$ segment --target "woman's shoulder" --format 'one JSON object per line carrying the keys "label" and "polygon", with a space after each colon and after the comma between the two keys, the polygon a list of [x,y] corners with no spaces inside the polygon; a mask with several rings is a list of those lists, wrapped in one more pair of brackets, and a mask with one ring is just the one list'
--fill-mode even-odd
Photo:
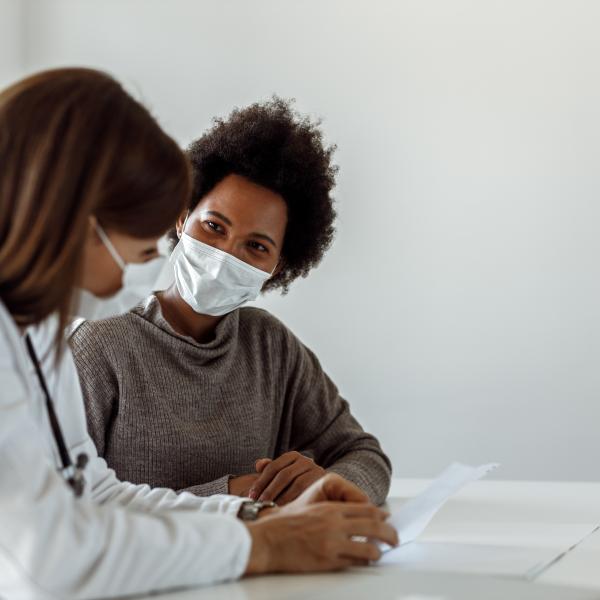
{"label": "woman's shoulder", "polygon": [[301,347],[302,343],[300,341],[290,328],[277,317],[265,309],[254,307],[244,307],[239,310],[240,333],[246,333],[255,336],[260,336],[262,343],[269,342],[288,347],[288,349]]}
{"label": "woman's shoulder", "polygon": [[274,315],[268,311],[264,309],[256,307],[244,307],[239,309],[239,318],[240,324],[246,327],[254,327],[259,328],[264,331],[265,328],[271,330],[275,333],[291,332],[285,324]]}
{"label": "woman's shoulder", "polygon": [[76,319],[67,329],[67,336],[69,343],[73,349],[78,349],[82,347],[89,347],[98,348],[101,346],[110,346],[116,343],[122,344],[125,340],[130,339],[136,330],[137,320],[130,312],[124,314],[97,320]]}

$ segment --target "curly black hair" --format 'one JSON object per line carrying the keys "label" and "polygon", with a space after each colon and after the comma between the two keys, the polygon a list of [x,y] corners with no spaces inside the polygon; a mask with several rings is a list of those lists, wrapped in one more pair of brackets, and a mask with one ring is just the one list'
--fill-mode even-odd
{"label": "curly black hair", "polygon": [[281,256],[280,270],[265,284],[263,290],[279,289],[286,294],[291,283],[300,276],[306,277],[310,270],[318,264],[333,241],[335,230],[333,225],[336,215],[331,194],[338,168],[331,162],[336,146],[324,146],[321,122],[299,115],[293,108],[293,100],[285,100],[275,96],[267,102],[253,104],[243,109],[235,108],[226,120],[215,118],[214,125],[203,136],[189,146],[187,153],[192,165],[193,179],[193,191],[189,209],[193,210],[205,195],[227,176],[233,173],[242,176],[281,195],[287,204],[288,220]]}

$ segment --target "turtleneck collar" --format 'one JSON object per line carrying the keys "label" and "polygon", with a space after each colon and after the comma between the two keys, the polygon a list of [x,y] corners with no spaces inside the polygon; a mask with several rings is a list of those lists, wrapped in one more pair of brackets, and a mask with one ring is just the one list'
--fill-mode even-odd
{"label": "turtleneck collar", "polygon": [[239,326],[239,309],[225,315],[216,327],[214,337],[210,342],[200,343],[190,336],[178,334],[164,317],[160,303],[156,295],[152,294],[131,311],[160,329],[167,334],[184,342],[192,349],[196,357],[208,361],[216,359],[226,354],[236,344]]}

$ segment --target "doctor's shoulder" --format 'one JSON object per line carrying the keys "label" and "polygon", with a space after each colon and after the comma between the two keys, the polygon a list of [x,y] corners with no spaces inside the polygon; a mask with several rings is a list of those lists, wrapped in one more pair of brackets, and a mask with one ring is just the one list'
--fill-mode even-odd
{"label": "doctor's shoulder", "polygon": [[13,318],[2,301],[0,299],[0,368],[9,370],[15,368],[15,354],[19,346],[20,332]]}

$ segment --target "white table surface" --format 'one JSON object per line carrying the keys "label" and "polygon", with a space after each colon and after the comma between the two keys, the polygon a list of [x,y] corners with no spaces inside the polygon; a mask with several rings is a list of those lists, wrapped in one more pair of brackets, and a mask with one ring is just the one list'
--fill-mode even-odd
{"label": "white table surface", "polygon": [[[593,589],[592,595],[572,596],[579,598],[600,598],[600,531],[596,531],[531,582],[463,575],[445,576],[437,580],[435,574],[404,573],[393,566],[355,569],[343,573],[295,576],[291,575],[248,578],[234,583],[177,592],[153,597],[174,600],[250,600],[308,598],[366,597],[360,589],[373,589],[373,600],[392,588],[397,591],[384,597],[415,600],[444,598],[435,591],[460,585],[465,589],[486,589],[485,598],[521,598],[518,586],[527,586],[537,599],[550,597],[546,585]],[[600,483],[501,481],[483,481],[474,482],[446,503],[427,528],[424,538],[443,532],[447,539],[455,530],[458,543],[470,535],[487,536],[485,542],[502,544],[517,538],[522,544],[554,548],[564,532],[575,526],[591,530],[600,522]],[[428,480],[398,479],[393,481],[389,503],[393,506],[418,493],[427,486]],[[465,598],[477,597],[477,593],[469,595],[465,593]],[[404,595],[403,588],[411,592]],[[450,597],[462,598],[461,594]]]}
{"label": "white table surface", "polygon": [[[443,507],[424,533],[424,537],[435,534],[436,529],[443,530],[458,524],[466,530],[471,526],[481,523],[497,524],[514,533],[518,531],[519,524],[531,532],[527,536],[527,544],[553,547],[554,540],[544,535],[544,529],[547,523],[559,530],[574,525],[585,525],[589,530],[600,524],[600,483],[582,482],[483,481],[469,485]],[[600,590],[600,531],[595,531],[559,561],[537,578],[535,582],[561,585],[589,587]],[[390,503],[413,496],[421,491],[428,484],[427,480],[394,480],[390,495]],[[501,538],[496,528],[490,537],[490,542],[499,542]]]}

